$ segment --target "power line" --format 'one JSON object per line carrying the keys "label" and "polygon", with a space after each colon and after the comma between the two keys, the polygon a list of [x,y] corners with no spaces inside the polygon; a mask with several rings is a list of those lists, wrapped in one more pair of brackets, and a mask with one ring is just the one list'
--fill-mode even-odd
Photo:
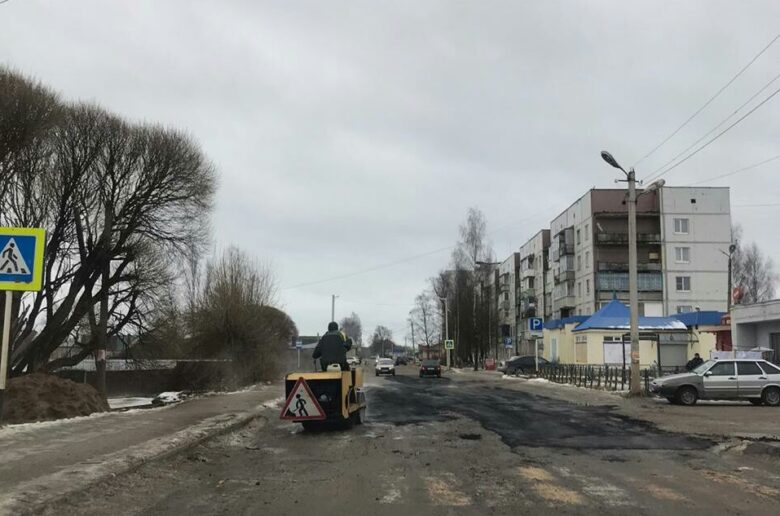
{"label": "power line", "polygon": [[668,161],[659,167],[650,174],[647,180],[652,180],[653,176],[671,164],[683,155],[721,127],[765,90],[778,79],[780,79],[780,74],[778,74],[767,83],[736,109],[728,116],[712,129],[691,144]]}
{"label": "power line", "polygon": [[[314,281],[283,287],[279,290],[291,290],[330,282],[348,278],[388,268],[442,252],[454,249],[458,245],[457,243],[452,245],[427,252],[411,256],[365,269],[360,270],[345,274]],[[545,213],[522,219],[516,222],[501,226],[486,234],[489,236],[503,230],[544,216],[549,216]]]}
{"label": "power line", "polygon": [[767,50],[780,38],[780,34],[778,34],[735,75],[722,87],[699,108],[675,130],[646,154],[635,163],[634,167],[643,161],[654,153],[672,138],[690,122],[711,103],[724,91],[739,77]]}
{"label": "power line", "polygon": [[647,179],[648,180],[654,180],[661,177],[687,161],[692,157],[715,141],[731,129],[737,125],[770,100],[780,92],[780,87],[753,108],[722,131],[702,145],[683,159],[677,162],[660,173]]}
{"label": "power line", "polygon": [[690,186],[695,186],[727,177],[729,177],[741,172],[747,171],[753,169],[770,162],[780,159],[780,154],[777,155],[757,163],[735,170],[731,172],[720,175],[706,179],[690,184]]}

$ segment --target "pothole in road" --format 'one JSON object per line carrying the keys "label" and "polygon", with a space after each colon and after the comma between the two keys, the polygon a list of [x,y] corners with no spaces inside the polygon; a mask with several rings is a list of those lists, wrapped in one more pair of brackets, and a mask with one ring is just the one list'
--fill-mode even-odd
{"label": "pothole in road", "polygon": [[481,434],[471,433],[464,433],[459,435],[460,438],[466,440],[479,440],[483,439]]}

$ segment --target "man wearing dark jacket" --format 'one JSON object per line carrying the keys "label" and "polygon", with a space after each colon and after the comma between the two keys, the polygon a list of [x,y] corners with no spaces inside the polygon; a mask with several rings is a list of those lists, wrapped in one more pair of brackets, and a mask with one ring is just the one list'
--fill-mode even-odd
{"label": "man wearing dark jacket", "polygon": [[349,367],[346,354],[351,347],[351,341],[340,331],[336,322],[330,322],[328,326],[328,332],[321,337],[313,353],[312,357],[320,360],[321,367],[323,371],[327,370],[328,365],[333,364],[339,364],[342,371],[349,371]]}
{"label": "man wearing dark jacket", "polygon": [[694,358],[689,361],[686,365],[686,370],[691,371],[705,362],[703,360],[698,353],[695,353],[695,354]]}

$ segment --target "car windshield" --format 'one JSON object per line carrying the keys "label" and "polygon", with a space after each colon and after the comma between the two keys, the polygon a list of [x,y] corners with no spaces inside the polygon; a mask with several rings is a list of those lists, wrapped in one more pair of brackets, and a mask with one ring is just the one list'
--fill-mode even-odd
{"label": "car windshield", "polygon": [[712,360],[707,360],[702,364],[692,370],[692,372],[700,375],[702,374],[712,366],[716,361]]}
{"label": "car windshield", "polygon": [[392,359],[380,359],[378,362],[379,365],[392,365],[393,363]]}
{"label": "car windshield", "polygon": [[422,362],[422,366],[430,367],[434,367],[439,365],[438,361],[434,360],[426,360]]}

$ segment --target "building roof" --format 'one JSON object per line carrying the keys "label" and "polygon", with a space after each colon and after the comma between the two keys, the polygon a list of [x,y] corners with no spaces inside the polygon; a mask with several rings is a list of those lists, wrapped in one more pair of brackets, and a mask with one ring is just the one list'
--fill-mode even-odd
{"label": "building roof", "polygon": [[544,323],[544,329],[558,329],[563,328],[566,324],[581,323],[587,320],[591,316],[573,316],[564,318],[561,319],[551,320]]}
{"label": "building roof", "polygon": [[670,316],[684,323],[688,327],[701,325],[714,326],[720,326],[722,318],[725,314],[724,312],[714,311],[695,311],[676,314]]}
{"label": "building roof", "polygon": [[[626,330],[630,329],[630,311],[628,307],[616,299],[613,300],[576,327],[573,331],[582,331],[592,329],[597,329]],[[639,330],[687,330],[686,324],[673,317],[647,317],[639,316],[638,323]]]}

